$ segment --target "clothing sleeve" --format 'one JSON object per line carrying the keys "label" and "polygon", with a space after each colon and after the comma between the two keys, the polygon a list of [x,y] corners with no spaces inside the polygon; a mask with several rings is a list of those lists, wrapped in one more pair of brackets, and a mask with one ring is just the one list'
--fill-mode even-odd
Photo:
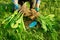
{"label": "clothing sleeve", "polygon": [[41,1],[40,0],[36,0],[36,3],[39,4],[40,4]]}

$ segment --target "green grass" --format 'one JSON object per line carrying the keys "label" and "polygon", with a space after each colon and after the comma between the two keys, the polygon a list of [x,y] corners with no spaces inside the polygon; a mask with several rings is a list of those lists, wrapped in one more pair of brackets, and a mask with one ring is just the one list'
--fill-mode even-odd
{"label": "green grass", "polygon": [[[12,28],[10,25],[11,22],[9,22],[9,24],[7,25],[8,28],[3,27],[5,26],[4,24],[6,24],[6,22],[4,24],[2,24],[2,21],[5,20],[5,18],[9,17],[9,16],[13,15],[14,13],[12,12],[13,3],[11,2],[11,0],[6,0],[4,1],[4,0],[0,0],[0,40],[60,40],[60,1],[59,0],[41,0],[41,5],[40,5],[40,13],[41,15],[38,17],[37,21],[41,24],[41,26],[39,25],[38,27],[40,28],[35,27],[35,28],[26,29],[26,31],[23,31],[21,32],[22,29],[21,28]],[[21,26],[25,25],[23,23],[25,22],[21,21],[22,23]],[[15,17],[19,14],[17,14]],[[16,19],[13,17],[14,19],[13,20]],[[18,31],[20,31],[19,33]],[[24,20],[22,19],[23,17],[21,19]],[[53,16],[53,15],[55,15]],[[50,16],[49,16],[50,15]],[[12,17],[11,17],[12,18]],[[20,19],[20,18],[19,18]],[[25,19],[26,20],[26,19]],[[19,21],[18,22],[19,22]],[[20,25],[19,26],[20,26]]]}

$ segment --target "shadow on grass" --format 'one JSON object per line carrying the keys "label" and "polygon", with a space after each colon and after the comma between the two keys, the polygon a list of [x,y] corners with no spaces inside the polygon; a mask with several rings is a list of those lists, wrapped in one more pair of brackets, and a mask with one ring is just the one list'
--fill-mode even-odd
{"label": "shadow on grass", "polygon": [[6,15],[8,14],[12,14],[13,10],[13,3],[8,3],[0,2],[0,18],[1,18]]}
{"label": "shadow on grass", "polygon": [[13,3],[8,3],[0,2],[0,22],[6,17],[7,17],[13,13]]}
{"label": "shadow on grass", "polygon": [[0,3],[0,12],[12,12],[13,4],[14,3],[7,3],[9,4],[5,3]]}

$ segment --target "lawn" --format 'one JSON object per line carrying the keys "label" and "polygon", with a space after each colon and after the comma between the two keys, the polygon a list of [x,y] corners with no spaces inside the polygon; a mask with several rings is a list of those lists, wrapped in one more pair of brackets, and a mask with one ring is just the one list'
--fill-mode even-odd
{"label": "lawn", "polygon": [[[60,1],[58,0],[41,0],[40,9],[39,14],[40,12],[40,16],[35,20],[38,21],[38,25],[36,27],[32,28],[27,28],[29,29],[25,28],[25,23],[24,25],[25,22],[24,21],[28,19],[24,17],[23,18],[23,14],[19,14],[16,10],[14,13],[12,12],[13,4],[11,0],[0,0],[0,40],[60,40]],[[28,5],[29,7],[29,4]],[[16,21],[17,21],[17,22],[16,23]],[[17,24],[18,24],[18,25],[17,26]]]}

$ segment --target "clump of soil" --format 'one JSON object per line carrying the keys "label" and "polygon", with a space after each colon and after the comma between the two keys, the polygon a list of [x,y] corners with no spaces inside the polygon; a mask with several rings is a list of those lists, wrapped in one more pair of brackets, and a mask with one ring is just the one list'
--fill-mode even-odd
{"label": "clump of soil", "polygon": [[30,15],[31,10],[30,12],[29,8],[26,7],[28,6],[24,5],[20,8],[20,12],[24,14],[24,16],[30,16],[31,14]]}
{"label": "clump of soil", "polygon": [[32,20],[38,17],[39,15],[39,14],[35,9],[31,9],[31,13],[30,11],[31,15],[30,16],[29,15],[30,19],[32,19]]}
{"label": "clump of soil", "polygon": [[28,25],[29,27],[29,24],[39,16],[39,13],[34,9],[30,9],[25,5],[24,5],[20,8],[20,12],[24,14],[24,17],[29,17],[26,19],[30,18],[30,20],[25,20],[24,23],[26,28],[29,28]]}
{"label": "clump of soil", "polygon": [[20,10],[20,12],[24,14],[24,16],[26,16],[33,20],[37,17],[38,17],[39,13],[34,9],[31,9],[31,10],[25,5],[23,5]]}

